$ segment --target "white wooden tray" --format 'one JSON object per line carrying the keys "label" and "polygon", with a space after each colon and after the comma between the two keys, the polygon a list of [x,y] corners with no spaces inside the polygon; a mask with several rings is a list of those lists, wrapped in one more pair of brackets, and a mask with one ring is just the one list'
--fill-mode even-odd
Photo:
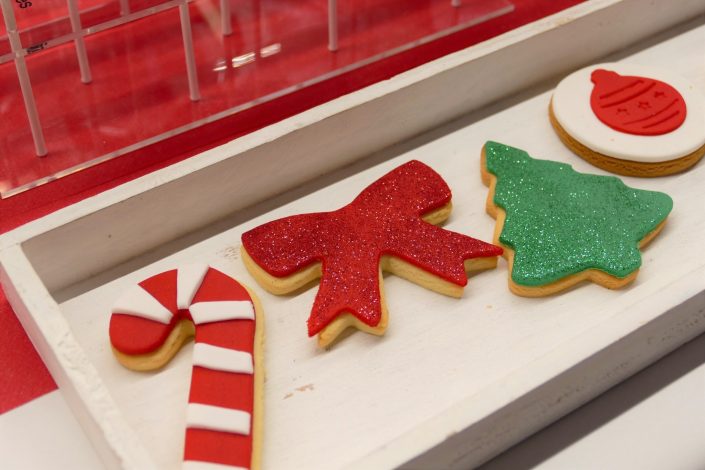
{"label": "white wooden tray", "polygon": [[[700,246],[705,230],[705,217],[700,200],[705,163],[682,175],[651,180],[624,178],[630,186],[668,192],[676,206],[664,231],[645,251],[642,271],[634,285],[616,292],[588,284],[559,296],[542,299],[518,298],[507,290],[507,264],[472,277],[462,300],[446,298],[391,276],[384,279],[391,326],[383,339],[355,332],[328,351],[319,351],[304,326],[316,289],[285,298],[268,295],[254,283],[237,257],[241,233],[268,220],[295,213],[332,210],[350,201],[361,189],[391,169],[411,159],[421,159],[439,172],[454,191],[454,212],[446,228],[490,241],[495,221],[483,212],[487,190],[479,179],[479,151],[489,138],[525,149],[535,156],[568,162],[580,171],[602,173],[563,148],[546,117],[551,88],[563,73],[636,42],[636,46],[609,58],[668,67],[705,89],[705,65],[702,54],[705,32],[705,1],[681,1],[676,12],[670,1],[592,1],[345,97],[68,208],[7,234],[0,239],[1,275],[9,300],[108,468],[176,468],[180,460],[191,348],[185,348],[162,373],[141,375],[123,369],[112,357],[107,334],[110,304],[126,287],[162,270],[196,260],[214,263],[252,287],[262,299],[267,317],[264,468],[464,468],[478,464],[574,408],[705,330],[705,253]],[[655,37],[656,32],[690,18],[691,22]]]}

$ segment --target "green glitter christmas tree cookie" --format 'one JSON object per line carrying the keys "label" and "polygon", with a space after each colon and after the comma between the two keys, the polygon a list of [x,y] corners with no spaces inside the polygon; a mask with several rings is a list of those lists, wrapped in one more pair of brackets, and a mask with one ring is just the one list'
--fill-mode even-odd
{"label": "green glitter christmas tree cookie", "polygon": [[517,295],[535,297],[548,295],[568,288],[584,280],[589,280],[611,289],[622,287],[635,279],[641,264],[640,248],[652,240],[662,228],[673,204],[672,199],[664,193],[634,189],[627,186],[617,177],[585,174],[577,172],[569,165],[552,161],[532,159],[525,151],[494,142],[486,142],[482,154],[482,179],[490,188],[487,203],[487,212],[497,219],[494,242],[505,248],[504,254],[510,266],[509,287]]}

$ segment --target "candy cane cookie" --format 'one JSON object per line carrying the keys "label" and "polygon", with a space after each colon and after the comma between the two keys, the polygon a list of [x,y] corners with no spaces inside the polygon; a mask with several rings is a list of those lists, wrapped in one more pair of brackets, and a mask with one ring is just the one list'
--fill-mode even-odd
{"label": "candy cane cookie", "polygon": [[208,265],[190,265],[161,273],[144,280],[129,290],[113,305],[109,331],[111,344],[117,360],[127,368],[139,371],[154,370],[166,365],[185,343],[194,338],[192,375],[186,417],[184,469],[242,469],[259,468],[261,439],[263,363],[262,359],[263,321],[257,297],[234,279]]}

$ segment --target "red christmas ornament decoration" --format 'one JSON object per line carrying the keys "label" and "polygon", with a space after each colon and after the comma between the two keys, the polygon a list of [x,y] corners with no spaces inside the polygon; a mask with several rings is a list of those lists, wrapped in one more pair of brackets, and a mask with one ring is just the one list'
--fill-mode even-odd
{"label": "red christmas ornament decoration", "polygon": [[622,76],[615,72],[597,68],[591,75],[591,81],[595,84],[590,99],[591,108],[601,122],[618,131],[629,134],[649,136],[667,134],[679,128],[686,119],[686,103],[681,94],[669,84],[650,78],[634,76]]}

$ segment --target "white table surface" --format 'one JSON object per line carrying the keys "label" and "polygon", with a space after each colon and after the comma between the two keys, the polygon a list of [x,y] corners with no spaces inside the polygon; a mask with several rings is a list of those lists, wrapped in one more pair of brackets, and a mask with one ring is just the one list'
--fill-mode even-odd
{"label": "white table surface", "polygon": [[536,468],[542,470],[579,469],[643,469],[705,469],[705,335],[701,335],[649,367],[484,465],[481,470],[520,469]]}
{"label": "white table surface", "polygon": [[[487,463],[481,470],[526,469],[548,470],[567,469],[634,469],[645,470],[654,469],[685,470],[705,468],[705,354],[705,335],[702,335],[599,397]],[[0,416],[0,461],[4,470],[50,469],[100,469],[100,461],[57,390],[27,404]]]}

